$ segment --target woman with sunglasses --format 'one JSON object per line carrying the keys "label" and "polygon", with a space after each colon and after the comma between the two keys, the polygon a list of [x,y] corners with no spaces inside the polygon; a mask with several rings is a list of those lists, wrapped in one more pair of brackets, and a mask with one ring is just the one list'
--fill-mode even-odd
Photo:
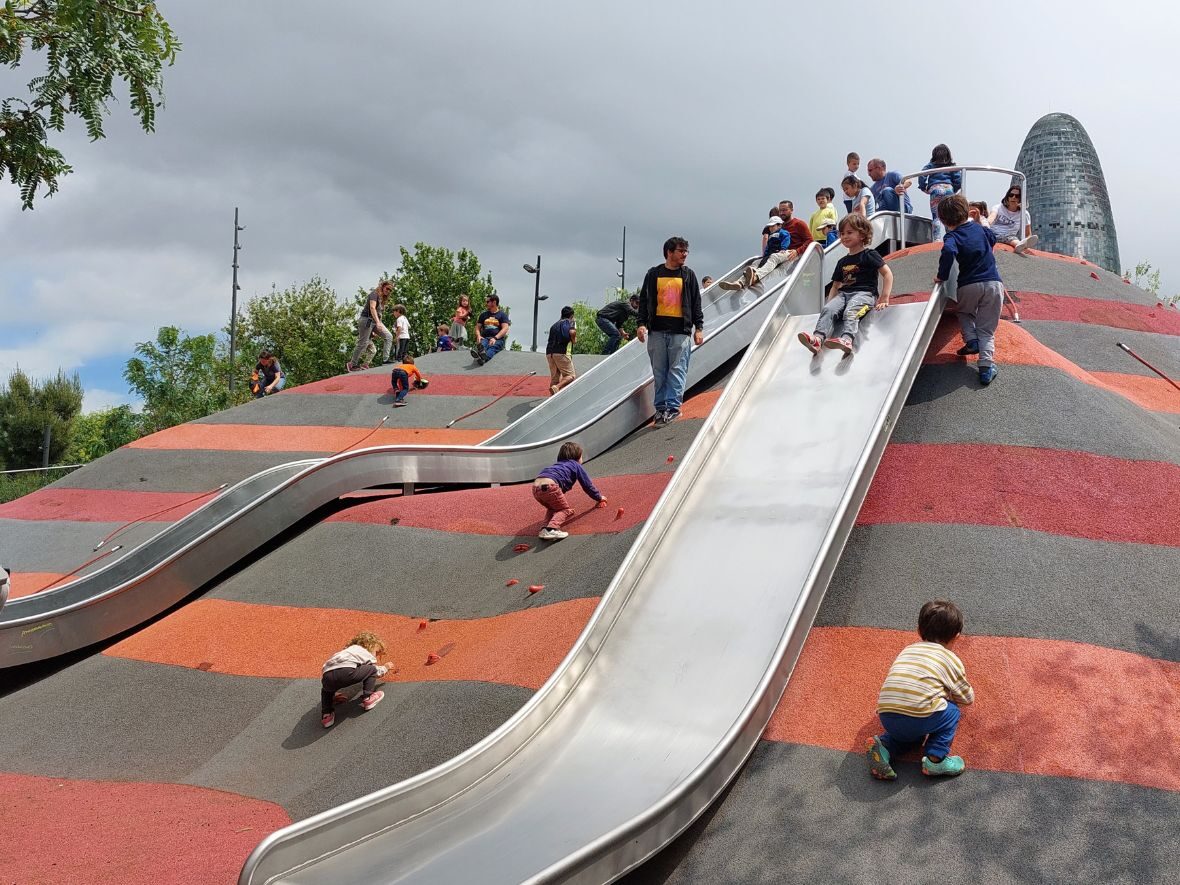
{"label": "woman with sunglasses", "polygon": [[1022,208],[1022,193],[1019,185],[1012,185],[989,218],[989,222],[998,242],[1013,246],[1017,253],[1021,253],[1037,243],[1038,237],[1032,234],[1031,221],[1028,211]]}

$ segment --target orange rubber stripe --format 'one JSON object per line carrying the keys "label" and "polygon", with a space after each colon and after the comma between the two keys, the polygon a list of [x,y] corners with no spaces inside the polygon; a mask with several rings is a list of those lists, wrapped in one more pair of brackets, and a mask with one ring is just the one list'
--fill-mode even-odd
{"label": "orange rubber stripe", "polygon": [[[1172,714],[1180,707],[1180,664],[1074,642],[1020,638],[964,636],[954,644],[975,690],[976,703],[965,708],[953,748],[973,768],[1127,783],[1174,791],[1180,790],[1180,771],[1169,748],[1180,746],[1180,718]],[[866,740],[882,731],[875,714],[877,693],[896,653],[919,637],[909,632],[869,628],[813,628],[791,680],[764,736],[768,739],[862,753]]]}
{"label": "orange rubber stripe", "polygon": [[56,586],[65,586],[69,581],[61,581],[59,585],[54,583],[63,577],[64,573],[14,572],[10,575],[9,600],[32,595],[52,584]]}
{"label": "orange rubber stripe", "polygon": [[[104,655],[243,676],[318,679],[323,662],[362,629],[381,635],[398,670],[384,681],[408,682],[474,680],[539,688],[568,652],[597,605],[597,598],[571,600],[485,619],[436,621],[419,631],[419,618],[350,610],[257,605],[216,599],[198,599],[104,651]],[[520,585],[488,587],[486,592],[504,594],[506,599],[522,600],[529,597],[527,576],[522,573]],[[438,663],[426,665],[429,653],[440,654]]]}
{"label": "orange rubber stripe", "polygon": [[708,417],[723,392],[723,389],[715,389],[702,392],[685,401],[682,405],[681,412],[684,418],[704,419]]}
{"label": "orange rubber stripe", "polygon": [[[1011,323],[1001,323],[996,333],[996,361],[1001,367],[1006,364],[1043,366],[1057,369],[1085,383],[1123,396],[1146,410],[1180,414],[1180,393],[1164,379],[1142,375],[1107,372],[1088,372],[1043,344],[1022,327]],[[948,317],[940,323],[925,358],[926,364],[943,364],[977,359],[956,356],[955,352],[962,344],[962,337],[955,319]]]}
{"label": "orange rubber stripe", "polygon": [[[45,885],[156,885],[160,883],[210,885],[234,882],[250,852],[264,836],[292,822],[287,813],[277,804],[217,790],[181,784],[90,781],[0,772],[0,831],[9,834],[4,859],[3,881]],[[19,849],[18,833],[30,840]]]}
{"label": "orange rubber stripe", "polygon": [[[372,428],[331,426],[279,426],[236,424],[184,424],[161,431],[130,443],[128,447],[157,450],[285,451],[333,453],[356,446]],[[460,445],[474,445],[487,439],[499,431],[492,429],[382,428],[361,443],[361,447],[410,444],[415,445],[451,444]]]}

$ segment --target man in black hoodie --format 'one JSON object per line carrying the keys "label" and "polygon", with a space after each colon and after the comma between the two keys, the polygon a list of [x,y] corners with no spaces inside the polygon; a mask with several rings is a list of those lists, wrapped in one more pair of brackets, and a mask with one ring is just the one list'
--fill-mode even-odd
{"label": "man in black hoodie", "polygon": [[656,425],[666,424],[679,418],[685,388],[692,344],[703,344],[703,316],[699,284],[694,272],[685,263],[689,250],[688,241],[680,237],[671,237],[663,244],[665,262],[648,270],[640,291],[637,338],[646,343],[653,370]]}

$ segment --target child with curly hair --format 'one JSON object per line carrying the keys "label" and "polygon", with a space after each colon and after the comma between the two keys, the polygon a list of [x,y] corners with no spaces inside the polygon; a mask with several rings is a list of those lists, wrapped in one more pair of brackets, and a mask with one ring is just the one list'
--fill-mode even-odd
{"label": "child with curly hair", "polygon": [[335,724],[334,705],[347,702],[348,696],[342,691],[345,687],[358,683],[362,685],[361,706],[366,712],[380,703],[384,696],[384,692],[376,689],[377,679],[386,675],[392,667],[392,663],[378,664],[376,656],[385,654],[386,648],[384,642],[372,632],[362,631],[352,638],[347,647],[331,656],[323,665],[321,699],[322,727],[329,728]]}

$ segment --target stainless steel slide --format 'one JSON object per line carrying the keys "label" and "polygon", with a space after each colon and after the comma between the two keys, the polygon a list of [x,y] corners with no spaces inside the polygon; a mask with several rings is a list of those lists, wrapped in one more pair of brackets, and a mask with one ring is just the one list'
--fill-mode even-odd
{"label": "stainless steel slide", "polygon": [[855,356],[844,359],[831,350],[814,359],[795,338],[815,324],[814,310],[800,316],[796,304],[819,304],[825,275],[820,251],[811,248],[799,262],[724,393],[649,519],[591,620],[558,670],[516,715],[480,743],[440,767],[272,834],[259,845],[242,870],[241,885],[334,883],[610,882],[660,849],[693,821],[728,783],[751,752],[778,702],[939,317],[942,292],[926,303],[892,307],[867,319]]}
{"label": "stainless steel slide", "polygon": [[[94,572],[52,590],[7,601],[0,610],[0,668],[43,660],[108,639],[161,613],[323,504],[352,491],[378,485],[426,483],[508,483],[526,481],[551,462],[558,444],[575,435],[590,457],[600,454],[653,416],[651,368],[644,347],[634,344],[622,348],[506,429],[478,446],[392,446],[349,451],[327,459],[305,460],[277,466],[242,481],[200,508]],[[692,353],[688,383],[693,385],[744,349],[753,339],[773,301],[795,268],[780,268],[757,289],[730,294],[713,285],[704,295],[706,341]],[[792,301],[795,311],[813,311],[818,303]],[[728,273],[723,279],[739,277],[751,258]],[[895,220],[884,218],[877,223],[883,237]]]}

